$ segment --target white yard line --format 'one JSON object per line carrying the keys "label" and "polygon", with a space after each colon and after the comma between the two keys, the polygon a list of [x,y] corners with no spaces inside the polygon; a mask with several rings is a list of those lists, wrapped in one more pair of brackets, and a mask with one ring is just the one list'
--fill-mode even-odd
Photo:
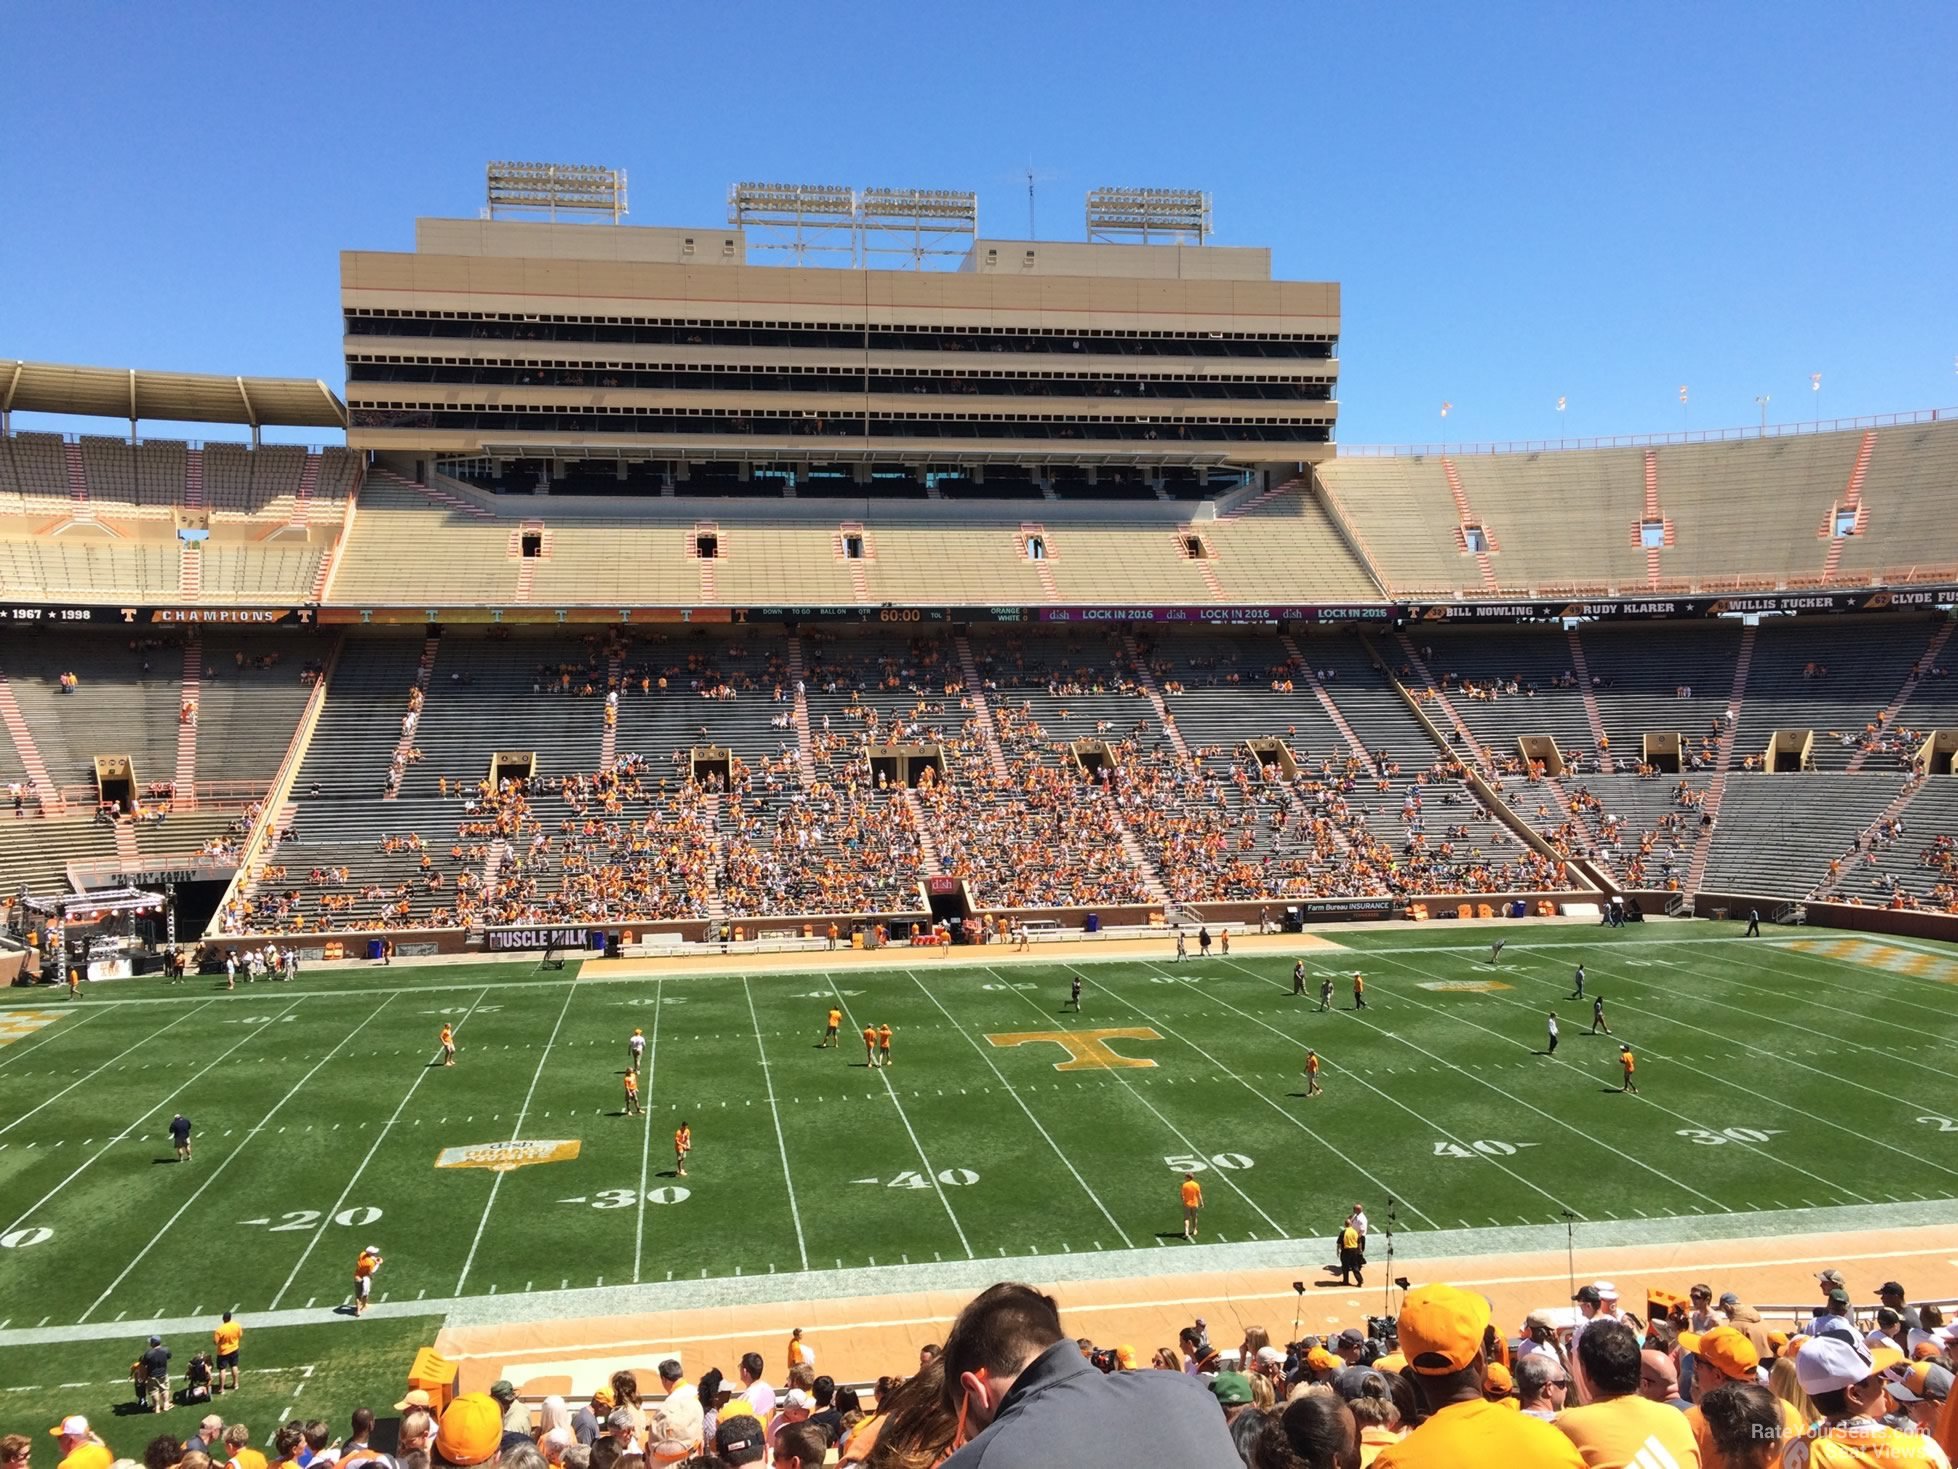
{"label": "white yard line", "polygon": [[111,1298],[115,1291],[229,1166],[299,1091],[386,1008],[385,1003],[372,1010],[306,1072],[238,1142],[224,1157],[143,1248],[135,1254],[105,1290],[77,1319],[80,1324]]}
{"label": "white yard line", "polygon": [[[406,1108],[432,1067],[425,1063],[417,1069],[412,1083],[389,1119],[378,1131],[372,1144],[335,1202],[310,1233],[305,1247],[288,1276],[266,1309],[276,1310],[285,1293],[289,1290],[324,1235],[333,1217],[345,1207],[347,1199],[391,1131],[397,1124]],[[459,1032],[490,991],[484,987],[454,1029]]]}
{"label": "white yard line", "polygon": [[801,1266],[805,1270],[809,1269],[805,1236],[800,1217],[779,1109],[772,1084],[771,1065],[763,1038],[749,980],[745,974],[742,981],[756,1042],[784,1175],[785,1185],[796,1235]]}
{"label": "white yard line", "polygon": [[[71,1033],[97,1016],[126,1003],[122,1001],[109,1001],[99,1005],[92,1005],[69,1025],[60,1024],[59,1019],[42,1028],[46,1033],[28,1043],[17,1043],[0,1048],[0,1069],[37,1051],[63,1036]],[[30,1013],[52,1010],[54,1006],[22,1006],[19,1010]],[[14,1013],[14,1007],[0,1009],[0,1014]],[[64,1015],[75,1015],[73,1008],[59,1012]]]}
{"label": "white yard line", "polygon": [[[1399,1002],[1412,1004],[1417,1007],[1497,1038],[1505,1043],[1533,1053],[1536,1049],[1531,1042],[1519,1040],[1505,1032],[1499,1031],[1396,991],[1395,998]],[[1776,1165],[1798,1173],[1833,1190],[1839,1190],[1858,1202],[1867,1203],[1872,1202],[1866,1196],[1843,1187],[1838,1181],[1818,1174],[1751,1144],[1734,1139],[1732,1143]],[[1645,1163],[1600,1140],[1595,1140],[1604,1146],[1642,1168],[1675,1184],[1716,1207],[1727,1207],[1715,1199],[1665,1173],[1661,1169]],[[1677,1112],[1660,1104],[1643,1094],[1639,1094],[1634,1097],[1659,1112],[1687,1125],[1700,1125],[1700,1118]],[[1595,1084],[1599,1081],[1595,1073],[1555,1056],[1547,1056],[1542,1058],[1551,1064],[1588,1078]],[[1511,1094],[1507,1094],[1515,1104],[1523,1106],[1557,1122],[1555,1117]],[[1402,963],[1401,968],[1412,969],[1414,973],[1434,977],[1430,971]],[[1431,1058],[1456,1070],[1462,1069],[1424,1050]],[[1375,957],[1391,962],[1396,962],[1384,953]],[[1403,1044],[1414,1045],[1403,1038],[1395,1037],[1402,1040]],[[1520,1005],[1518,1001],[1506,1001],[1505,1003]],[[1501,995],[1492,995],[1491,998],[1501,999]],[[1535,1007],[1521,1006],[1533,1011]]]}
{"label": "white yard line", "polygon": [[[1503,1097],[1506,1103],[1523,1108],[1582,1139],[1607,1150],[1635,1166],[1692,1195],[1716,1209],[1727,1210],[1729,1206],[1689,1185],[1682,1182],[1655,1165],[1648,1164],[1598,1137],[1524,1100],[1477,1073],[1456,1064],[1388,1028],[1351,1011],[1343,1013],[1365,1025],[1374,1032],[1411,1049],[1454,1072]],[[1451,1019],[1456,1018],[1446,1012],[1410,999],[1396,991],[1393,998],[1397,1001],[1407,1001]],[[1281,989],[1286,988],[1278,982],[1253,974],[1261,982]],[[1402,965],[1420,974],[1429,974],[1429,971],[1410,965]],[[1227,960],[1242,971],[1243,966]]]}
{"label": "white yard line", "polygon": [[[899,1118],[909,1136],[924,1172],[939,1200],[968,1258],[974,1258],[974,1251],[912,1124],[884,1067],[880,1066],[874,1069],[882,1080]],[[823,972],[822,981],[830,987],[838,1005],[844,1012],[853,1033],[858,1031],[853,1013],[838,987],[833,973]]]}
{"label": "white yard line", "polygon": [[[1619,1011],[1650,1021],[1712,1037],[1724,1044],[1764,1057],[1776,1065],[1793,1066],[1827,1078],[1831,1082],[1862,1091],[1905,1109],[1911,1117],[1923,1108],[1911,1099],[1854,1080],[1839,1070],[1821,1067],[1683,1020],[1627,1002],[1618,1001]],[[1680,1063],[1704,1078],[1747,1095],[1755,1105],[1765,1105],[1796,1114],[1813,1123],[1836,1130],[1869,1145],[1891,1152],[1918,1166],[1928,1166],[1958,1179],[1958,1170],[1932,1161],[1917,1151],[1903,1148],[1797,1106],[1782,1097],[1739,1085],[1718,1071],[1699,1070],[1690,1063]],[[1733,1009],[1756,1021],[1776,1018],[1694,995],[1695,1003]],[[1638,984],[1641,980],[1610,967],[1596,965],[1596,973],[1620,976],[1625,983]],[[1800,1026],[1794,1027],[1837,1044],[1855,1046],[1852,1042]],[[1515,979],[1562,989],[1555,981],[1537,979],[1518,970]],[[1856,1046],[1877,1053],[1892,1063],[1902,1059],[1876,1047]],[[1535,1008],[1515,999],[1503,1002],[1529,1011]],[[1645,1046],[1648,1053],[1659,1059],[1672,1059],[1663,1052]]]}
{"label": "white yard line", "polygon": [[[1414,1119],[1417,1124],[1432,1129],[1436,1134],[1495,1167],[1526,1188],[1582,1219],[1587,1217],[1562,1199],[1510,1167],[1499,1158],[1468,1147],[1459,1137],[1432,1118],[1424,1116],[1388,1092],[1372,1084],[1354,1070],[1336,1065],[1320,1055],[1332,1073],[1346,1077]],[[1255,1023],[1303,1049],[1310,1049],[1306,1044],[1225,1000],[1213,990],[1205,992],[1211,1001]],[[1433,1224],[1438,1222],[1404,1198],[1399,1200]],[[1285,985],[1272,981],[1275,988],[1286,989]],[[1224,960],[1234,967],[1242,969],[1235,961]]]}
{"label": "white yard line", "polygon": [[0,1134],[4,1134],[75,1089],[99,1078],[101,1072],[173,1027],[193,1017],[209,1005],[217,1002],[213,999],[177,1018],[145,1036],[100,1066],[85,1071],[80,1079],[50,1096],[33,1108],[21,1114],[0,1128]]}
{"label": "white yard line", "polygon": [[[537,1067],[518,1114],[510,1138],[513,1143],[521,1138],[524,1121],[553,1046],[578,987],[579,980],[575,977],[566,989],[564,1002],[538,1062]],[[460,1296],[474,1262],[502,1182],[507,1173],[499,1171],[494,1173],[492,1187],[455,1289],[455,1295]]]}
{"label": "white yard line", "polygon": [[[1912,1061],[1882,1047],[1849,1040],[1832,1031],[1818,1030],[1769,1014],[1764,1014],[1695,995],[1699,1003],[1737,1010],[1755,1020],[1767,1020],[1828,1040],[1832,1045],[1845,1046],[1880,1056],[1889,1064],[1905,1064],[1943,1078],[1949,1077],[1949,1069]],[[1854,1017],[1857,1021],[1919,1039],[1924,1035],[1923,1027],[1892,1023],[1872,1015],[1857,1013]],[[1884,1003],[1909,1006],[1948,1021],[1958,1009],[1958,988],[1943,986],[1953,990],[1953,1004],[1936,1008],[1885,997]],[[1783,1001],[1794,998],[1800,1003],[1800,997],[1787,990],[1764,985],[1748,985],[1723,975],[1727,983],[1736,983],[1748,991]],[[1867,999],[1872,992],[1866,987],[1861,989],[1825,982],[1831,989]],[[1798,957],[1808,960],[1821,959],[1828,963],[1839,964],[1848,962],[1802,951]],[[1893,978],[1918,978],[1884,970],[1867,971],[1859,969],[1858,974],[1874,973]],[[1744,959],[1739,961],[1753,969],[1760,967]],[[1625,976],[1629,982],[1638,983],[1632,976]]]}
{"label": "white yard line", "polygon": [[[649,1173],[650,1141],[653,1131],[649,1112],[644,1120],[641,1170],[639,1183],[632,1280],[636,1283],[640,1282]],[[663,979],[656,979],[652,1030],[646,1052],[645,1102],[650,1109],[652,1088],[656,1075],[657,1044],[663,996]]]}
{"label": "white yard line", "polygon": [[[1095,987],[1126,1005],[1136,1013],[1203,1057],[1222,1074],[1256,1097],[1268,1107],[1331,1153],[1353,1171],[1366,1179],[1388,1197],[1396,1197],[1414,1213],[1434,1227],[1438,1222],[1405,1197],[1400,1197],[1378,1176],[1327,1140],[1256,1086],[1232,1070],[1216,1057],[1141,1007],[1127,996],[1103,983],[1097,983]],[[1199,990],[1208,998],[1227,1004],[1211,992]],[[1156,965],[1156,970],[1166,978],[1176,978]]]}
{"label": "white yard line", "polygon": [[[152,1105],[125,1129],[107,1142],[10,1225],[2,1233],[9,1233],[23,1225],[39,1209],[57,1196],[82,1173],[117,1144],[135,1133],[144,1122],[172,1099],[168,1097]],[[199,1075],[207,1076],[213,1073],[218,1064],[242,1047],[259,1038],[268,1030],[269,1026],[251,1028],[236,1042],[206,1064]],[[289,1014],[302,1000],[296,999],[281,1015]],[[172,1087],[172,1096],[182,1089],[180,1085]]]}
{"label": "white yard line", "polygon": [[[1208,1156],[1182,1130],[1152,1104],[1126,1077],[1118,1067],[1108,1073],[1138,1102],[1161,1122],[1192,1156]],[[1303,1237],[1276,1220],[1251,1198],[1229,1173],[1218,1173],[1230,1189],[1283,1239]],[[1025,992],[1012,988],[1009,983],[1007,992],[1024,1001],[1047,1021],[1049,1029],[1072,1029],[1067,1026],[1062,1026]],[[987,971],[1004,984],[1004,977],[988,965]]]}
{"label": "white yard line", "polygon": [[1017,1090],[1008,1080],[985,1049],[911,970],[904,971],[967,1040],[992,1072],[1010,1097],[1014,1100],[1091,1201],[1119,1236],[1125,1246],[1133,1247],[1133,1242],[1104,1203],[1082,1176],[1066,1153],[1059,1146]]}

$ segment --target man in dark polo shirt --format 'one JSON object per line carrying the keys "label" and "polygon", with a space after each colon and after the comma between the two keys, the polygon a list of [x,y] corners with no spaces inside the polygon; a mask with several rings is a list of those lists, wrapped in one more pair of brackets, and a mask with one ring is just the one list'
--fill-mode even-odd
{"label": "man in dark polo shirt", "polygon": [[969,1442],[946,1462],[944,1469],[1045,1469],[1064,1459],[1072,1469],[1134,1469],[1138,1465],[1174,1465],[1181,1469],[1241,1469],[1242,1463],[1211,1394],[1195,1379],[1167,1372],[1100,1373],[1063,1334],[1055,1301],[1024,1284],[998,1284],[982,1293],[962,1311],[946,1340],[944,1351],[947,1406],[957,1417]]}

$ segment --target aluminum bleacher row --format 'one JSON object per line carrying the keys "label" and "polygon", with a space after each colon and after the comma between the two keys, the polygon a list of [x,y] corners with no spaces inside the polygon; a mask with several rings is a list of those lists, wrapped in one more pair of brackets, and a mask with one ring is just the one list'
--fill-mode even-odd
{"label": "aluminum bleacher row", "polygon": [[[1395,596],[1623,595],[1929,581],[1958,575],[1958,531],[1944,523],[1951,487],[1958,482],[1958,419],[1868,429],[1613,448],[1510,452],[1450,451],[1341,455],[1314,467],[1315,486],[1361,550],[1376,581]],[[1471,526],[1487,539],[1478,558],[1465,531]]]}
{"label": "aluminum bleacher row", "polygon": [[52,434],[20,433],[0,438],[0,598],[68,602],[199,603],[213,605],[297,605],[314,599],[360,476],[360,457],[342,446],[311,451],[297,446],[141,441],[86,435],[69,441]]}
{"label": "aluminum bleacher row", "polygon": [[[815,920],[843,913],[919,913],[925,876],[963,877],[981,908],[1033,910],[1143,904],[1173,912],[1222,903],[1381,893],[1410,897],[1551,887],[1557,860],[1530,849],[1451,767],[1456,758],[1486,771],[1509,815],[1626,886],[1948,905],[1958,866],[1937,849],[1958,819],[1950,774],[1907,780],[1905,756],[1958,722],[1941,652],[1945,620],[1904,615],[1773,622],[1751,629],[1727,769],[1717,764],[1744,633],[1729,621],[1549,629],[1414,627],[1406,634],[1184,626],[1123,630],[1005,625],[682,626],[591,631],[448,630],[205,629],[198,633],[3,631],[0,670],[19,720],[0,741],[0,781],[31,788],[36,764],[63,799],[0,814],[3,884],[62,882],[69,862],[235,848],[239,814],[272,785],[308,697],[308,665],[334,661],[322,713],[274,827],[290,833],[251,876],[239,922],[266,929],[450,926],[557,918]],[[125,755],[164,821],[105,827],[92,821],[94,758]],[[942,750],[944,777],[910,794],[880,780],[865,758],[870,738]],[[520,805],[480,794],[495,755],[533,757],[537,776]],[[1810,732],[1813,770],[1746,769],[1776,730]],[[1528,734],[1552,734],[1573,768],[1542,781],[1511,754]],[[1688,770],[1639,771],[1640,737],[1671,730],[1686,737]],[[1295,775],[1252,757],[1250,741],[1282,739]],[[691,754],[726,750],[727,773],[694,780]],[[161,790],[188,770],[199,800],[171,805]],[[1084,777],[1075,752],[1106,749],[1109,775]],[[193,741],[181,720],[187,687],[198,705]],[[1442,744],[1414,713],[1397,682],[1417,695]],[[1589,687],[1556,687],[1578,665],[1590,670]],[[1428,700],[1416,664],[1448,690]],[[1725,785],[1712,828],[1702,800]],[[1897,748],[1855,738],[1874,724]]]}

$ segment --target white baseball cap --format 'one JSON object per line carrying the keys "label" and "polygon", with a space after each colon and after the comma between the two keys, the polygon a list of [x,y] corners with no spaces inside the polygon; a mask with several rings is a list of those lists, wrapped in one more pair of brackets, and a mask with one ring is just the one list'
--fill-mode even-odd
{"label": "white baseball cap", "polygon": [[56,1437],[81,1437],[89,1435],[91,1431],[88,1419],[80,1415],[71,1415],[64,1418],[58,1426],[50,1430],[50,1435]]}
{"label": "white baseball cap", "polygon": [[1602,1280],[1595,1282],[1594,1287],[1600,1296],[1605,1299],[1614,1300],[1618,1299],[1618,1291],[1614,1284]]}
{"label": "white baseball cap", "polygon": [[798,1388],[788,1390],[784,1397],[784,1402],[787,1407],[801,1409],[814,1409],[814,1399],[810,1394]]}
{"label": "white baseball cap", "polygon": [[1806,1342],[1796,1359],[1798,1381],[1803,1390],[1811,1395],[1848,1389],[1903,1362],[1902,1353],[1893,1347],[1871,1348],[1859,1342],[1831,1333],[1825,1333]]}
{"label": "white baseball cap", "polygon": [[371,1244],[365,1248],[365,1253],[376,1255],[380,1253],[379,1247]]}

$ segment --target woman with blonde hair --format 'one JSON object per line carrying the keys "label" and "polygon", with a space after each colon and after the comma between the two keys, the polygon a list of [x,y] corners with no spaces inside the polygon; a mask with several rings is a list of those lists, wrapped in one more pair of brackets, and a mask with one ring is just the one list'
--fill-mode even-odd
{"label": "woman with blonde hair", "polygon": [[1239,1371],[1248,1373],[1254,1370],[1261,1350],[1270,1346],[1270,1335],[1264,1327],[1254,1325],[1245,1327],[1243,1341],[1240,1347]]}
{"label": "woman with blonde hair", "polygon": [[1179,1373],[1183,1372],[1183,1359],[1178,1351],[1170,1346],[1157,1349],[1152,1362],[1152,1368]]}
{"label": "woman with blonde hair", "polygon": [[946,1400],[943,1357],[931,1361],[892,1390],[888,1399],[879,1399],[879,1415],[860,1424],[841,1456],[840,1464],[861,1463],[868,1469],[932,1469],[949,1457],[957,1445],[959,1425],[957,1412]]}
{"label": "woman with blonde hair", "polygon": [[534,1440],[541,1445],[546,1437],[552,1430],[561,1428],[571,1433],[571,1416],[564,1397],[553,1394],[543,1400],[536,1429],[533,1435]]}
{"label": "woman with blonde hair", "polygon": [[1795,1359],[1792,1355],[1775,1358],[1769,1370],[1767,1387],[1774,1395],[1794,1408],[1804,1424],[1813,1424],[1820,1416],[1810,1397],[1800,1386]]}

